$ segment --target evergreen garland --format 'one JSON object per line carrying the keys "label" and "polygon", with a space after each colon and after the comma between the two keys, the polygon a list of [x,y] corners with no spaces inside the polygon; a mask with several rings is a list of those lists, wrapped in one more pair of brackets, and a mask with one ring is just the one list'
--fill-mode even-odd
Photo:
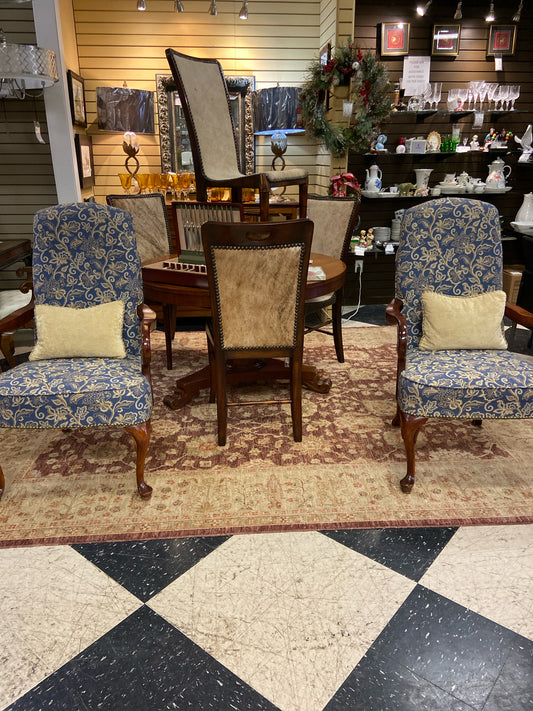
{"label": "evergreen garland", "polygon": [[[391,111],[391,88],[386,67],[376,59],[375,55],[369,51],[363,52],[348,41],[344,47],[336,48],[333,56],[325,66],[317,59],[308,67],[308,77],[300,93],[300,101],[305,128],[311,135],[324,141],[327,148],[335,156],[340,156],[350,149],[359,152],[368,152],[372,142],[380,132],[379,128],[382,121],[388,117]],[[353,119],[354,125],[333,124],[326,117],[326,95],[333,87],[349,83],[351,78],[351,94],[349,100],[354,103]]]}

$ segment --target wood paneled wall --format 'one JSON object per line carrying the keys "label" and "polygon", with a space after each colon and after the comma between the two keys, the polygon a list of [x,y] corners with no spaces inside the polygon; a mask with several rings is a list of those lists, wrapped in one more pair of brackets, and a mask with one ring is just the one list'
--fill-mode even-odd
{"label": "wood paneled wall", "polygon": [[[155,90],[155,74],[170,74],[164,51],[169,46],[194,56],[218,58],[226,73],[236,75],[254,75],[257,89],[276,85],[301,86],[308,63],[317,56],[320,39],[321,3],[298,0],[255,0],[249,6],[249,19],[243,22],[238,16],[242,0],[217,0],[218,16],[208,15],[209,0],[184,0],[185,12],[177,15],[173,9],[173,0],[147,0],[147,11],[138,13],[135,0],[120,0],[110,3],[105,0],[73,0],[80,68],[85,84],[88,120],[88,133],[92,136],[96,179],[95,196],[98,201],[105,201],[105,194],[121,190],[117,174],[123,171],[125,156],[122,150],[122,134],[98,131],[96,111],[96,87],[101,86],[122,86],[125,80],[130,88]],[[287,166],[313,168],[316,154],[314,142],[292,136],[286,156]],[[159,139],[156,135],[139,135],[141,171],[148,172],[160,171]],[[272,157],[268,141],[258,142],[257,169],[269,168]]]}
{"label": "wood paneled wall", "polygon": [[[0,240],[31,238],[32,234],[33,216],[36,210],[57,202],[49,143],[42,144],[37,141],[34,129],[34,121],[39,120],[42,135],[48,142],[46,118],[43,98],[22,100],[12,99],[0,100]],[[4,30],[8,43],[18,43],[35,44],[34,20],[31,5],[2,6],[0,25]],[[14,274],[18,264],[0,272],[0,289],[17,287],[22,281]]]}

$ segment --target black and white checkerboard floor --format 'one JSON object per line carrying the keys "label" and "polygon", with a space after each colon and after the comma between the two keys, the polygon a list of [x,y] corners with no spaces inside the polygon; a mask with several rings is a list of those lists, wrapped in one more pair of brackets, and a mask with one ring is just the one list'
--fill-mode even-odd
{"label": "black and white checkerboard floor", "polygon": [[59,710],[145,711],[173,709],[228,711],[339,711],[524,711],[533,707],[533,525],[487,527],[355,530],[270,533],[219,537],[0,549],[0,598],[2,602],[0,708],[15,711]]}

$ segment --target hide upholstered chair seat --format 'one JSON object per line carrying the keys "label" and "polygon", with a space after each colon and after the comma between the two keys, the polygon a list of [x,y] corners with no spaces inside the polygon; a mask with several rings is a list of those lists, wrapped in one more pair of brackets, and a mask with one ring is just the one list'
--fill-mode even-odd
{"label": "hide upholstered chair seat", "polygon": [[229,97],[221,65],[217,60],[192,57],[168,48],[166,54],[182,105],[191,144],[195,174],[197,200],[207,201],[207,187],[223,187],[232,189],[232,203],[242,203],[242,188],[259,189],[260,201],[260,221],[269,220],[270,188],[297,185],[299,193],[299,216],[305,218],[308,186],[307,170],[297,169],[248,174],[242,173],[231,111]]}
{"label": "hide upholstered chair seat", "polygon": [[[34,216],[33,277],[34,301],[0,322],[0,331],[24,323],[33,312],[36,328],[36,343],[27,361],[0,375],[0,427],[24,429],[52,428],[66,430],[111,426],[124,428],[135,440],[137,489],[142,498],[150,497],[152,489],[144,480],[144,465],[150,437],[152,400],[150,373],[150,329],[156,314],[143,304],[140,261],[136,246],[132,217],[128,212],[95,203],[72,203],[42,209]],[[5,488],[4,474],[0,468],[0,497]]]}
{"label": "hide upholstered chair seat", "polygon": [[[323,254],[346,262],[352,235],[357,223],[360,206],[360,197],[354,198],[337,198],[325,196],[309,196],[307,204],[307,217],[313,221],[314,227],[313,231],[312,252]],[[342,315],[343,287],[336,292],[305,301],[306,327],[306,333],[313,331],[319,331],[333,335],[336,354],[338,362],[344,362],[344,355],[342,335]],[[319,318],[319,324],[309,326],[310,318],[316,314]],[[331,306],[331,318],[324,310]],[[333,331],[324,330],[330,323]]]}
{"label": "hide upholstered chair seat", "polygon": [[[290,399],[269,402],[290,402],[294,441],[302,441],[302,374],[304,319],[304,302],[313,225],[311,221],[304,219],[279,223],[207,223],[202,226],[202,236],[207,266],[212,316],[207,325],[208,346],[211,370],[211,401],[217,398],[218,444],[224,447],[226,440],[228,399],[226,377],[229,362],[245,359],[250,361],[274,358],[288,358],[287,378],[290,382]],[[255,379],[260,380],[259,368]]]}
{"label": "hide upholstered chair seat", "polygon": [[400,425],[407,456],[407,472],[400,485],[404,492],[411,492],[415,479],[415,445],[418,433],[428,418],[448,418],[470,420],[479,426],[484,419],[533,418],[533,359],[509,351],[503,334],[503,316],[529,327],[533,326],[533,314],[519,307],[505,303],[505,294],[502,290],[503,276],[502,251],[499,213],[493,205],[478,200],[448,197],[429,201],[406,210],[401,225],[400,240],[396,258],[395,298],[386,308],[387,320],[398,325],[397,411],[392,424]]}

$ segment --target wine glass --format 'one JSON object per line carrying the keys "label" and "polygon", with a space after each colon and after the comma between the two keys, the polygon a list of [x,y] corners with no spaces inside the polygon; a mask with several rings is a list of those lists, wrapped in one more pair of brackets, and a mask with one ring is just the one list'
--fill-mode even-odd
{"label": "wine glass", "polygon": [[520,86],[518,85],[511,85],[509,88],[509,98],[511,102],[510,109],[510,110],[514,110],[514,106],[516,99],[518,99],[520,95]]}
{"label": "wine glass", "polygon": [[490,109],[490,103],[493,102],[493,109],[491,110],[496,110],[496,96],[499,85],[498,83],[487,83],[487,97]]}
{"label": "wine glass", "polygon": [[479,89],[480,109],[480,111],[483,110],[483,103],[484,103],[486,96],[487,98],[488,87],[487,82],[483,81]]}
{"label": "wine glass", "polygon": [[468,110],[466,106],[466,102],[468,99],[469,91],[468,87],[462,87],[457,90],[457,97],[459,104],[457,109],[463,111]]}
{"label": "wine glass", "polygon": [[442,82],[434,82],[431,97],[431,101],[433,110],[437,110],[439,102],[440,102],[442,94]]}
{"label": "wine glass", "polygon": [[132,175],[129,173],[124,174],[120,173],[122,174],[118,174],[121,184],[122,187],[125,192],[131,192],[132,180]]}

